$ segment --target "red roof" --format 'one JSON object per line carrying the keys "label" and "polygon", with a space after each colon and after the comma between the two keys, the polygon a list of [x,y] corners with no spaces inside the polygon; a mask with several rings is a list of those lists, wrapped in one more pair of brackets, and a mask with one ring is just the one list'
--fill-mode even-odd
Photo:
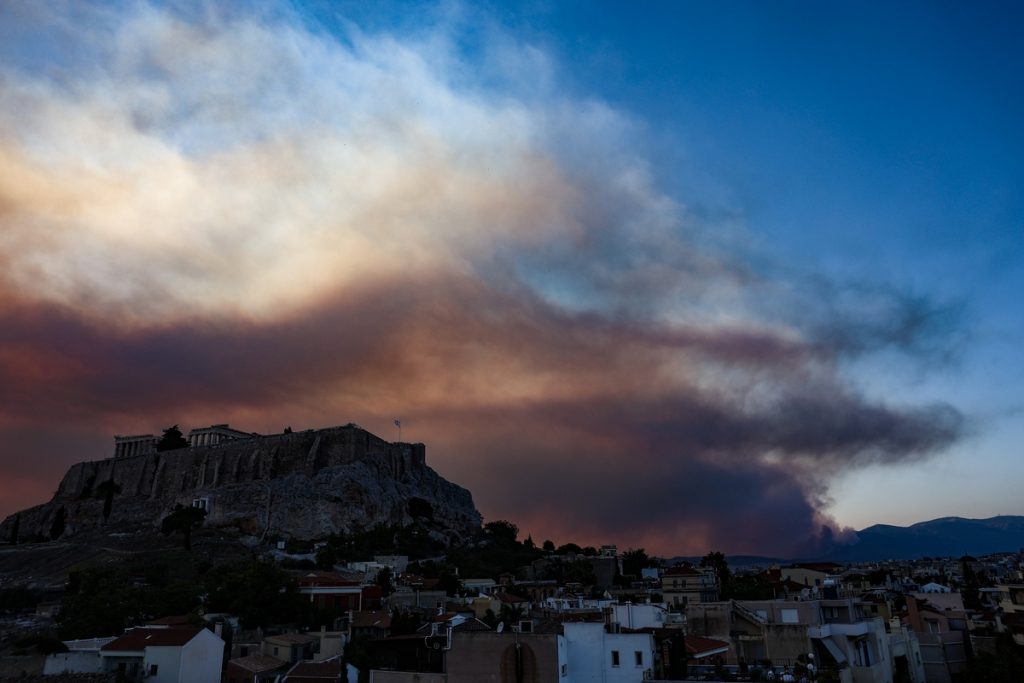
{"label": "red roof", "polygon": [[233,659],[229,661],[229,665],[235,666],[254,673],[260,673],[273,670],[287,666],[287,662],[282,661],[273,657],[262,655],[251,655],[249,656]]}
{"label": "red roof", "polygon": [[189,627],[193,626],[188,615],[175,615],[173,616],[167,616],[150,621],[147,625],[154,626],[169,626],[174,627],[189,626]]}
{"label": "red roof", "polygon": [[727,650],[729,646],[728,642],[697,636],[686,635],[685,638],[686,649],[689,656],[695,659],[706,657],[715,654],[720,654],[723,648]]}
{"label": "red roof", "polygon": [[367,628],[390,629],[391,625],[391,615],[386,611],[381,610],[379,611],[361,611],[353,613],[352,624],[352,628]]}
{"label": "red roof", "polygon": [[301,662],[295,665],[286,675],[284,680],[290,683],[322,683],[326,681],[339,681],[341,676],[341,664],[339,660],[325,662]]}
{"label": "red roof", "polygon": [[350,577],[341,574],[329,572],[310,572],[298,580],[299,585],[310,587],[316,586],[331,587],[356,587],[360,585],[360,581],[354,580]]}
{"label": "red roof", "polygon": [[127,632],[123,635],[101,647],[101,651],[130,651],[143,652],[146,647],[155,646],[182,646],[189,642],[204,629],[194,627],[192,628],[137,628]]}

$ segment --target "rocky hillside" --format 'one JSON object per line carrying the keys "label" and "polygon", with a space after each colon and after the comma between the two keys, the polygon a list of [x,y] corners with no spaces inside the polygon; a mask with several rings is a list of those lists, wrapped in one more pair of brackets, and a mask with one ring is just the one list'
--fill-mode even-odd
{"label": "rocky hillside", "polygon": [[354,425],[345,426],[266,436],[150,454],[79,463],[68,469],[53,500],[8,517],[0,526],[0,540],[7,541],[16,533],[22,540],[60,535],[65,540],[81,533],[135,531],[159,528],[161,520],[178,505],[200,504],[209,507],[205,525],[255,536],[281,536],[307,539],[385,524],[408,525],[415,515],[429,517],[438,539],[448,542],[465,537],[480,528],[481,519],[468,490],[447,481],[426,465],[423,444],[390,443]]}

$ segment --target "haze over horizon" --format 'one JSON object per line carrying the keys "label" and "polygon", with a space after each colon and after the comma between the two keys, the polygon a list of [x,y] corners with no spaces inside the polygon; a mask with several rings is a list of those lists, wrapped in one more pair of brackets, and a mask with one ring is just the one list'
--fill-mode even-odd
{"label": "haze over horizon", "polygon": [[1023,134],[1024,50],[1014,36],[1019,7],[848,6],[652,4],[642,12],[611,4],[393,3],[33,3],[0,7],[0,517],[48,499],[69,464],[111,455],[113,435],[220,423],[264,433],[354,422],[392,441],[399,416],[404,440],[426,442],[428,465],[471,491],[486,520],[511,519],[536,541],[620,544],[664,555],[722,552],[792,556],[814,552],[872,523],[908,524],[938,517],[1020,514],[1024,316]]}

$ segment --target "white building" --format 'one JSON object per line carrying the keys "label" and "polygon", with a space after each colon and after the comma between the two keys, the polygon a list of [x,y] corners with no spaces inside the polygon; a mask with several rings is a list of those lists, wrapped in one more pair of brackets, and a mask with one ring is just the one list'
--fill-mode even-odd
{"label": "white building", "polygon": [[664,628],[670,620],[671,615],[666,607],[660,604],[635,604],[628,602],[626,603],[618,603],[611,605],[615,621],[623,628],[634,630],[649,628]]}
{"label": "white building", "polygon": [[649,633],[621,633],[609,632],[603,623],[581,622],[568,622],[563,625],[567,659],[567,678],[573,683],[639,683],[650,676],[654,666],[654,639]]}
{"label": "white building", "polygon": [[145,627],[131,630],[99,648],[103,671],[117,672],[128,680],[145,678],[148,683],[189,683],[220,680],[224,653],[224,640],[205,628],[165,628]]}
{"label": "white building", "polygon": [[103,646],[116,639],[112,637],[105,637],[64,641],[64,645],[68,648],[67,652],[48,655],[44,663],[43,674],[47,676],[68,673],[99,673],[103,671],[100,650]]}

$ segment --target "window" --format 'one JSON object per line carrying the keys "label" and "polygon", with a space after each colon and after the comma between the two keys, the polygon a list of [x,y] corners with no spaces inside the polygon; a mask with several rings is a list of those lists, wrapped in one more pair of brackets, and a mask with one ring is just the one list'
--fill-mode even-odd
{"label": "window", "polygon": [[642,651],[635,651],[635,664],[638,668],[643,666],[643,655]]}
{"label": "window", "polygon": [[781,622],[785,624],[794,624],[799,623],[799,613],[797,609],[781,609]]}
{"label": "window", "polygon": [[560,675],[563,677],[567,676],[567,665],[563,663],[560,668]]}
{"label": "window", "polygon": [[278,655],[279,651],[278,647],[275,646],[273,649],[273,655],[276,656]]}
{"label": "window", "polygon": [[149,676],[153,676],[157,675],[158,671],[158,665],[156,664],[151,664],[150,667]]}
{"label": "window", "polygon": [[614,668],[620,666],[620,658],[619,651],[615,650],[611,650],[611,664]]}

